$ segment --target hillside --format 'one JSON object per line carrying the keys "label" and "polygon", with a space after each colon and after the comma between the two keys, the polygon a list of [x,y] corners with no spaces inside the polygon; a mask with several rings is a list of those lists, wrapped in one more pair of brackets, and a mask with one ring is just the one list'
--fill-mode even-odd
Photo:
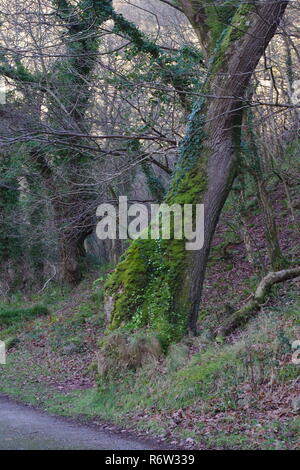
{"label": "hillside", "polygon": [[[300,337],[300,278],[274,286],[272,293],[260,310],[248,323],[245,328],[236,330],[227,338],[214,336],[215,327],[226,314],[226,302],[234,309],[243,303],[258,283],[259,275],[247,258],[245,248],[235,232],[232,238],[233,206],[229,201],[215,238],[205,286],[204,308],[199,325],[199,334],[195,337],[185,337],[180,343],[169,346],[166,356],[148,358],[136,371],[114,362],[104,378],[97,374],[99,343],[105,331],[105,319],[103,311],[103,284],[108,268],[104,268],[95,281],[88,279],[75,289],[63,294],[59,288],[49,287],[25,304],[21,298],[9,305],[2,305],[0,310],[17,311],[21,308],[36,306],[35,319],[17,319],[9,325],[2,323],[0,335],[7,342],[9,349],[7,366],[1,366],[0,392],[54,413],[100,423],[106,429],[128,429],[139,435],[153,436],[161,443],[172,443],[185,448],[212,449],[298,449],[300,441],[300,392],[299,365],[292,363],[292,343]],[[282,187],[278,186],[271,194],[276,208],[280,241],[285,254],[292,260],[299,251],[300,240],[289,227],[289,210],[284,199]],[[264,239],[261,232],[261,215],[250,199],[247,223],[261,260],[265,257]],[[50,311],[46,316],[41,304]]]}

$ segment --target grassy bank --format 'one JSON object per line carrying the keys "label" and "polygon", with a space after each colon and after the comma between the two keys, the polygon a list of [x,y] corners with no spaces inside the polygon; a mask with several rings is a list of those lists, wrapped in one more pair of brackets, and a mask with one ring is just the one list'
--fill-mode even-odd
{"label": "grassy bank", "polygon": [[96,353],[103,328],[103,316],[101,312],[101,292],[96,288],[93,293],[82,289],[76,295],[57,297],[52,302],[48,302],[50,313],[8,328],[2,324],[1,339],[15,338],[8,353],[7,364],[1,366],[0,392],[53,413],[98,421],[106,421],[123,428],[128,428],[185,446],[200,448],[241,449],[294,449],[299,445],[300,420],[297,399],[300,395],[299,366],[292,363],[291,343],[299,337],[300,319],[300,298],[293,289],[286,295],[281,304],[262,312],[250,322],[245,330],[238,332],[227,341],[210,337],[208,329],[204,327],[199,337],[185,340],[169,349],[167,356],[157,361],[149,362],[135,372],[124,369],[121,375],[96,381],[95,368]]}

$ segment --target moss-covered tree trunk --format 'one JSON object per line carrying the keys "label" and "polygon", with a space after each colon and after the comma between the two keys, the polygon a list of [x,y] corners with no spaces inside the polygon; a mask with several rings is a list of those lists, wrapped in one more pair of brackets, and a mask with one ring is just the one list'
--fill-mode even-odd
{"label": "moss-covered tree trunk", "polygon": [[[166,200],[167,204],[178,203],[205,203],[205,237],[203,250],[186,252],[184,242],[177,240],[137,240],[133,242],[125,257],[107,282],[106,297],[110,313],[110,328],[115,328],[125,324],[134,328],[147,325],[163,333],[165,341],[169,341],[181,335],[188,329],[195,333],[207,261],[213,236],[222,209],[238,170],[241,122],[245,104],[243,100],[251,77],[270,40],[273,36],[287,5],[287,1],[277,0],[266,0],[254,3],[243,3],[234,11],[229,2],[223,2],[219,9],[213,5],[211,10],[209,2],[191,1],[192,7],[198,9],[198,16],[193,15],[193,27],[198,20],[198,35],[203,37],[201,43],[205,45],[209,61],[208,77],[203,89],[203,97],[197,102],[189,119],[187,133],[181,145],[181,156]],[[186,12],[188,2],[182,0],[181,5]],[[224,30],[224,24],[230,24]],[[191,18],[190,9],[187,16]]]}

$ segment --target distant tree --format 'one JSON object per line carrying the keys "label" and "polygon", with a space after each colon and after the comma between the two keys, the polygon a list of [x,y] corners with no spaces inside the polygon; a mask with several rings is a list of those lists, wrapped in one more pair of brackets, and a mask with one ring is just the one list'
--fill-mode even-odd
{"label": "distant tree", "polygon": [[[160,199],[165,187],[152,166],[169,175],[171,170],[159,160],[166,155],[165,147],[176,146],[176,141],[161,130],[163,122],[168,132],[175,131],[177,116],[173,116],[170,126],[163,116],[168,113],[175,113],[178,101],[186,114],[190,110],[195,72],[202,59],[202,54],[186,46],[182,50],[166,51],[149,39],[112,7],[112,1],[80,2],[51,0],[41,11],[38,4],[31,6],[29,24],[25,23],[22,32],[29,43],[20,50],[4,46],[0,61],[0,73],[13,83],[23,98],[24,109],[27,113],[17,126],[12,115],[10,122],[11,126],[4,134],[6,145],[12,152],[18,142],[18,152],[23,155],[23,166],[27,166],[26,178],[32,202],[31,217],[32,238],[42,224],[39,198],[47,198],[52,207],[56,231],[50,251],[57,251],[54,243],[58,243],[61,282],[74,285],[82,279],[81,262],[85,254],[84,241],[94,228],[97,203],[106,197],[111,200],[111,180],[127,180],[126,194],[130,192],[130,173],[139,166],[154,197]],[[49,250],[41,248],[43,243],[32,243],[31,257],[36,259],[35,265],[40,271],[42,258]],[[15,12],[7,21],[17,32],[21,18],[27,20],[20,0],[20,12]],[[107,51],[102,52],[103,41],[101,37],[106,35],[119,38],[116,46],[112,40]],[[157,88],[152,90],[140,89],[146,82],[158,82]],[[108,19],[114,21],[111,31],[104,29]],[[178,97],[164,91],[169,84]],[[46,34],[50,37],[49,42],[39,42]],[[56,52],[52,49],[57,41],[59,46]],[[119,251],[111,258],[118,259]],[[149,109],[144,107],[148,101]]]}

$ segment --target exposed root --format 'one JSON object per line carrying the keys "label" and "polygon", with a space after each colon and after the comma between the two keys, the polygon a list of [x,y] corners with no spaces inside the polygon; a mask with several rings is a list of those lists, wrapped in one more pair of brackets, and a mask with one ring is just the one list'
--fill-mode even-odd
{"label": "exposed root", "polygon": [[271,272],[262,279],[255,292],[247,303],[225,320],[218,330],[218,335],[225,336],[229,334],[238,327],[243,326],[249,319],[252,316],[256,313],[264,302],[273,285],[300,276],[300,266],[294,268]]}

